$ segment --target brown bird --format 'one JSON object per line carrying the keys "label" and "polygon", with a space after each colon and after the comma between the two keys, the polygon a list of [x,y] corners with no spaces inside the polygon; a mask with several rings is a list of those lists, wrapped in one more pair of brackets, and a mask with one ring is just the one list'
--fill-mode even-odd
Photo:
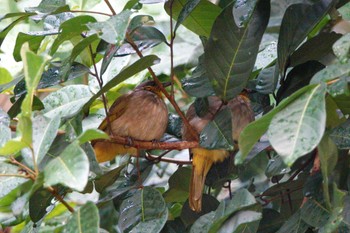
{"label": "brown bird", "polygon": [[[232,128],[232,137],[235,143],[236,144],[240,134],[246,125],[254,120],[254,114],[250,106],[250,102],[248,98],[242,95],[241,95],[229,101],[227,105],[224,105],[219,109],[223,102],[218,97],[212,96],[208,97],[209,106],[207,111],[203,116],[199,117],[196,113],[194,103],[190,106],[186,114],[187,119],[197,132],[199,134],[210,121],[214,119],[215,114],[220,110],[227,108],[231,109],[232,122],[231,120]],[[213,164],[221,162],[230,155],[229,151],[218,149],[211,150],[202,148],[190,148],[190,153],[192,156],[192,172],[190,184],[189,203],[190,207],[193,211],[200,212],[202,207],[202,194],[207,174]],[[188,128],[184,124],[183,131],[183,139],[190,141],[195,140],[189,132]],[[235,150],[238,150],[237,145],[235,146]]]}
{"label": "brown bird", "polygon": [[[131,139],[148,141],[155,140],[160,140],[166,130],[168,119],[168,110],[162,98],[162,94],[160,89],[154,81],[146,81],[137,86],[131,93],[122,95],[114,102],[109,111],[108,118],[105,118],[98,128],[110,135],[116,135],[126,137],[130,137]],[[93,141],[92,143],[98,163],[112,160],[116,155],[131,154],[136,155],[137,149],[133,147],[106,141]],[[163,87],[169,86],[169,83],[162,83]]]}

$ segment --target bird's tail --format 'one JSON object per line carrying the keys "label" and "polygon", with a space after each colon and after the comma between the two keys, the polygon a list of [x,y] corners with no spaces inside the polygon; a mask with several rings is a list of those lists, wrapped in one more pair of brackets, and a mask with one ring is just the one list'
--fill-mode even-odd
{"label": "bird's tail", "polygon": [[106,141],[99,141],[93,143],[93,147],[95,152],[96,158],[99,163],[109,161],[113,159],[118,155],[131,154],[136,154],[137,152],[136,148],[132,147],[128,147],[124,145],[113,143]]}

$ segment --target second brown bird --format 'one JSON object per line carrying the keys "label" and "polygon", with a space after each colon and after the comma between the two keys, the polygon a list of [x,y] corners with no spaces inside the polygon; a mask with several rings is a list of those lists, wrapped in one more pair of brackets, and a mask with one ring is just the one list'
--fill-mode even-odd
{"label": "second brown bird", "polygon": [[[189,122],[199,134],[209,122],[213,120],[219,109],[229,108],[231,111],[232,121],[227,123],[232,125],[232,137],[235,143],[237,142],[240,134],[246,125],[254,120],[254,114],[250,106],[249,98],[241,95],[229,101],[227,105],[222,105],[222,101],[218,97],[212,96],[208,98],[208,110],[203,116],[199,117],[196,112],[194,104],[191,105],[188,110],[186,116]],[[209,170],[214,163],[222,162],[225,158],[229,156],[229,151],[223,150],[212,150],[201,148],[190,148],[190,153],[192,156],[192,172],[190,184],[189,204],[192,211],[200,212],[202,208],[202,194],[205,182],[206,176]],[[188,128],[184,124],[183,131],[183,139],[189,141],[196,140],[189,132]],[[237,145],[235,145],[235,149],[238,150]]]}

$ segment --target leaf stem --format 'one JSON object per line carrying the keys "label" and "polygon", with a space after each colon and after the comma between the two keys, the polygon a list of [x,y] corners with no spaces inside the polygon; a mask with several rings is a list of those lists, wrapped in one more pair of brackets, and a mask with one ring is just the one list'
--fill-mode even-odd
{"label": "leaf stem", "polygon": [[70,206],[62,197],[53,187],[49,186],[48,188],[47,186],[47,190],[60,202],[72,213],[74,213],[75,212],[73,208],[73,207]]}
{"label": "leaf stem", "polygon": [[116,16],[116,13],[109,1],[110,0],[104,0],[108,7],[114,16],[115,14]]}
{"label": "leaf stem", "polygon": [[173,22],[172,18],[173,14],[173,4],[174,0],[170,0],[170,6],[169,4],[170,14],[169,12],[170,20],[169,22],[170,26],[170,44],[169,42],[170,50],[170,70],[171,88],[171,98],[174,99],[174,49],[173,51],[174,40],[176,35],[174,30],[173,29]]}
{"label": "leaf stem", "polygon": [[92,11],[80,10],[71,10],[68,12],[77,13],[82,13],[97,14],[102,15],[109,16],[109,17],[113,15],[101,12]]}

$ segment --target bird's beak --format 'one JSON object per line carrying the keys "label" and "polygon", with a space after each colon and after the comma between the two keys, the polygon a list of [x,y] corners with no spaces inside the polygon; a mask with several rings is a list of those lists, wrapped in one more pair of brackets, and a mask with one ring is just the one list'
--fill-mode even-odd
{"label": "bird's beak", "polygon": [[164,82],[163,81],[162,86],[165,88],[171,85],[171,82]]}

